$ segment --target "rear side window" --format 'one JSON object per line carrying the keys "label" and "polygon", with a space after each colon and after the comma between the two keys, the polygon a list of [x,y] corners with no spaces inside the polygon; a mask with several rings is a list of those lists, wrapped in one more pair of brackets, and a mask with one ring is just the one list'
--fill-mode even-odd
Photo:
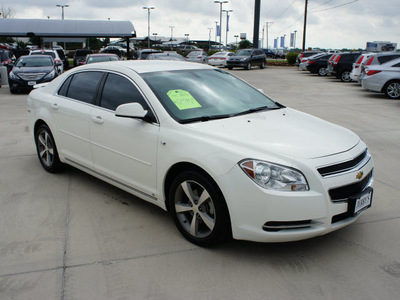
{"label": "rear side window", "polygon": [[142,105],[145,110],[147,105],[145,100],[138,89],[129,80],[124,77],[114,74],[109,74],[104,85],[100,106],[111,110],[115,110],[118,106],[122,104],[136,102]]}
{"label": "rear side window", "polygon": [[400,57],[400,56],[390,55],[386,56],[382,56],[378,57],[378,60],[379,64],[382,64],[392,60]]}
{"label": "rear side window", "polygon": [[73,76],[70,76],[63,84],[59,90],[58,93],[58,95],[65,96],[66,98],[68,90],[69,86],[70,83]]}
{"label": "rear side window", "polygon": [[400,67],[400,63],[396,64],[391,67]]}
{"label": "rear side window", "polygon": [[93,103],[94,98],[98,89],[99,83],[102,78],[103,74],[102,72],[81,72],[83,73],[78,73],[74,75],[70,83],[67,93],[67,97],[75,99],[87,103]]}

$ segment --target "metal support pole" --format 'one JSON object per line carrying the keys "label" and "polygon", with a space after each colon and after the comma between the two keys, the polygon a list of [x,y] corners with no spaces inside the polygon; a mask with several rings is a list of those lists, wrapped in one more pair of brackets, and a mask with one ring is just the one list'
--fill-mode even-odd
{"label": "metal support pole", "polygon": [[306,39],[306,28],[307,18],[307,14],[308,0],[305,0],[305,7],[304,20],[303,37],[303,42],[302,49],[303,53],[305,51]]}
{"label": "metal support pole", "polygon": [[261,0],[255,0],[254,19],[253,44],[253,48],[258,48],[259,46],[259,28],[260,16],[260,12]]}

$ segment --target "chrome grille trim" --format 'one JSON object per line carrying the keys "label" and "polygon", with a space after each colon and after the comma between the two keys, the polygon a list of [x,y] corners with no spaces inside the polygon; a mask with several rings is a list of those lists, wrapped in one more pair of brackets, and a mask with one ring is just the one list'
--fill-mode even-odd
{"label": "chrome grille trim", "polygon": [[22,79],[28,81],[32,80],[33,81],[39,80],[43,78],[46,74],[47,73],[18,73],[20,74],[16,74]]}

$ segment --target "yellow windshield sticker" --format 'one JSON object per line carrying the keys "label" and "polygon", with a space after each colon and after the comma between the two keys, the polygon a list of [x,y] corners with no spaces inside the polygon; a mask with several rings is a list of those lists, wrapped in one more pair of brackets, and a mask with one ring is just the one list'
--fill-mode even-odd
{"label": "yellow windshield sticker", "polygon": [[180,110],[182,110],[201,107],[201,106],[191,94],[187,91],[179,89],[175,90],[170,90],[167,94],[172,101],[178,108]]}

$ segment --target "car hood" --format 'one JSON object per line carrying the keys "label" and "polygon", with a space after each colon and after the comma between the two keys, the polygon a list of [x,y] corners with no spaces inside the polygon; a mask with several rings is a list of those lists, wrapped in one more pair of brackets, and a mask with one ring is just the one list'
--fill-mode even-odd
{"label": "car hood", "polygon": [[287,108],[277,110],[254,113],[230,118],[189,124],[191,128],[199,131],[203,135],[209,136],[209,138],[228,143],[234,147],[241,147],[259,152],[262,159],[262,153],[277,154],[284,155],[293,158],[304,158],[309,159],[332,155],[346,151],[352,148],[359,143],[360,139],[356,134],[342,127],[301,112],[292,109]]}
{"label": "car hood", "polygon": [[12,71],[14,74],[25,73],[48,73],[50,72],[55,68],[51,66],[47,66],[49,67],[14,67]]}

